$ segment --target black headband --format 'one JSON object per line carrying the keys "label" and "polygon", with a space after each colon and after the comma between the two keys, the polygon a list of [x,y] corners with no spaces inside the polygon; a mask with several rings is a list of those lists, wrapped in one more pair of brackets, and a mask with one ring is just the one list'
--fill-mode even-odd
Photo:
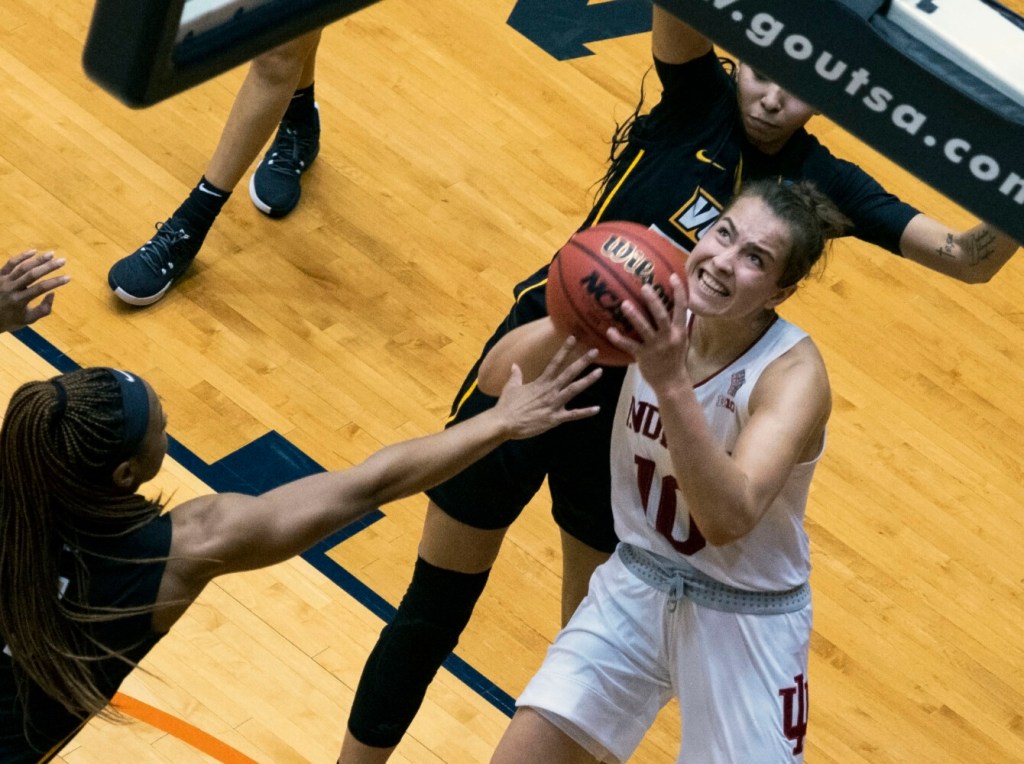
{"label": "black headband", "polygon": [[137,454],[148,430],[150,413],[149,398],[146,386],[140,378],[122,370],[110,368],[106,369],[117,382],[121,393],[124,427],[123,441],[113,463],[118,464]]}

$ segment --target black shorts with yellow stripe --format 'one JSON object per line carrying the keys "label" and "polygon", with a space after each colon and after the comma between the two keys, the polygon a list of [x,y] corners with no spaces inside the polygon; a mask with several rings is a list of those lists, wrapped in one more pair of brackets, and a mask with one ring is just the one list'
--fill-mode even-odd
{"label": "black shorts with yellow stripe", "polygon": [[[606,367],[600,380],[570,403],[570,407],[600,405],[600,413],[593,417],[561,425],[538,437],[506,443],[450,480],[427,492],[432,501],[451,517],[478,529],[499,529],[511,524],[541,487],[547,476],[555,521],[565,532],[598,550],[611,553],[617,543],[611,514],[609,453],[612,422],[625,369]],[[448,425],[462,421],[493,406],[497,398],[480,393],[477,384],[478,370],[483,359],[496,342],[513,329],[547,315],[544,294],[547,277],[547,265],[515,287],[515,304],[487,343],[455,399]]]}

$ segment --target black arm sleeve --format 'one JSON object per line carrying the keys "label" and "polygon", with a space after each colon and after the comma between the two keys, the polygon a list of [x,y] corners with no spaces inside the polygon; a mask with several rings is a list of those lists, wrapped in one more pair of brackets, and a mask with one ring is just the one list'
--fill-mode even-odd
{"label": "black arm sleeve", "polygon": [[854,224],[851,235],[885,249],[900,256],[900,239],[908,223],[920,212],[889,192],[871,176],[855,164],[835,157],[819,143],[812,152],[805,166],[805,173],[837,206]]}

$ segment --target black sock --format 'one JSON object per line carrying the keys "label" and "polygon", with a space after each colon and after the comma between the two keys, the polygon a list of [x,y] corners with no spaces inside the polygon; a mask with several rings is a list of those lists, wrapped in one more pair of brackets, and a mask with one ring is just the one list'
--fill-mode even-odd
{"label": "black sock", "polygon": [[282,121],[298,122],[296,123],[304,124],[312,122],[314,118],[315,97],[314,94],[314,84],[311,83],[309,86],[295,91],[284,116]]}
{"label": "black sock", "polygon": [[175,212],[174,216],[185,220],[192,227],[195,234],[205,235],[209,230],[223,206],[231,195],[231,191],[226,191],[215,186],[203,176],[197,185],[186,199]]}

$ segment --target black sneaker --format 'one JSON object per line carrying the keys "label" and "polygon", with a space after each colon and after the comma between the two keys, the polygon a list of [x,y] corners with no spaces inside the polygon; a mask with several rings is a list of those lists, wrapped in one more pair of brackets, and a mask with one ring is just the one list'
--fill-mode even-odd
{"label": "black sneaker", "polygon": [[183,220],[172,216],[168,221],[157,223],[157,233],[146,243],[130,255],[116,262],[108,272],[108,283],[115,295],[125,302],[137,306],[146,306],[154,303],[164,296],[174,282],[182,277],[196,256],[205,237],[195,235]]}
{"label": "black sneaker", "polygon": [[258,210],[274,218],[286,216],[297,204],[301,195],[300,178],[318,156],[320,129],[318,105],[314,105],[313,120],[308,125],[283,119],[273,142],[251,178],[249,187],[251,199]]}

